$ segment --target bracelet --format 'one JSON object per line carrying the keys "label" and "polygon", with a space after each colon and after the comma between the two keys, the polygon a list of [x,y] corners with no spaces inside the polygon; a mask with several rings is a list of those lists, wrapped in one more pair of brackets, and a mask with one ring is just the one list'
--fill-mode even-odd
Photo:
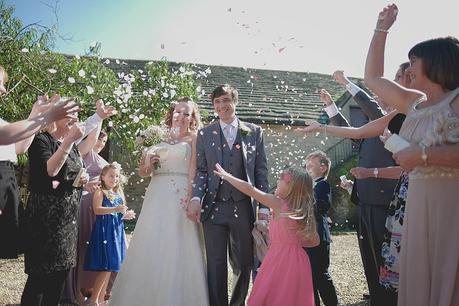
{"label": "bracelet", "polygon": [[385,33],[389,33],[389,31],[387,30],[382,29],[378,28],[375,28],[374,31],[377,32]]}
{"label": "bracelet", "polygon": [[428,157],[426,151],[426,147],[422,142],[419,146],[421,147],[421,159],[423,160],[424,166],[428,166]]}
{"label": "bracelet", "polygon": [[65,151],[62,147],[57,148],[59,149],[64,152],[64,153],[68,155],[70,153],[70,149],[69,151]]}

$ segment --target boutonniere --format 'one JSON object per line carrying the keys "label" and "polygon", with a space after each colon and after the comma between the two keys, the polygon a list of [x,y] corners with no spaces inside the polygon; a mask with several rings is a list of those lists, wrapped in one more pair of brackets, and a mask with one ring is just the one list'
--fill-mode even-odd
{"label": "boutonniere", "polygon": [[240,123],[238,128],[241,135],[244,136],[249,136],[252,132],[252,131],[249,127],[242,123]]}

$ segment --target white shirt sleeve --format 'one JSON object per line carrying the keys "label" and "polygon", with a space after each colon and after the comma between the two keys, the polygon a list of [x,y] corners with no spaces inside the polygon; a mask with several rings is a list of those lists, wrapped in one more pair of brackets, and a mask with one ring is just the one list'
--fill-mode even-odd
{"label": "white shirt sleeve", "polygon": [[327,114],[329,118],[331,118],[335,116],[339,113],[339,111],[335,103],[332,103],[332,104],[324,108],[324,110]]}
{"label": "white shirt sleeve", "polygon": [[360,88],[355,84],[351,82],[350,82],[345,86],[348,92],[353,96],[355,96],[360,90],[361,92],[361,88]]}
{"label": "white shirt sleeve", "polygon": [[93,115],[86,119],[87,120],[83,123],[84,127],[84,132],[82,137],[75,141],[75,144],[78,145],[82,140],[85,137],[100,124],[103,120],[97,113],[94,113]]}
{"label": "white shirt sleeve", "polygon": [[200,202],[201,202],[201,201],[200,197],[195,197],[197,196],[193,197],[190,199],[190,202],[196,200]]}

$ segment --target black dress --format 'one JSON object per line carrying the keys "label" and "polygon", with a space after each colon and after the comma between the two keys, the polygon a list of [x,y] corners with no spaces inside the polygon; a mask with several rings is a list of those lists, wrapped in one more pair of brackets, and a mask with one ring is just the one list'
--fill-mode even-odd
{"label": "black dress", "polygon": [[79,206],[81,197],[81,187],[75,189],[72,185],[83,163],[78,150],[75,144],[71,149],[67,159],[58,174],[54,177],[50,177],[47,173],[47,161],[60,146],[60,142],[55,139],[49,133],[45,132],[37,135],[29,149],[30,176],[29,189],[30,193],[21,223],[26,237],[25,256],[25,273],[30,274],[46,274],[54,272],[68,270],[76,265],[76,247],[77,243]]}

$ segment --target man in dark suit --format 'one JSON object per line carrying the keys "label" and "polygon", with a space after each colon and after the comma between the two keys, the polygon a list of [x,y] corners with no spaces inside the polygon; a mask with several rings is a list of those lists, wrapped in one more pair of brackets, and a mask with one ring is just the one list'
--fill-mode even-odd
{"label": "man in dark suit", "polygon": [[[379,268],[381,264],[381,248],[384,236],[387,211],[397,180],[378,178],[379,168],[391,167],[395,165],[392,154],[384,148],[384,145],[378,137],[353,141],[358,147],[358,167],[351,170],[356,178],[352,189],[351,200],[359,206],[358,213],[358,241],[366,278],[370,294],[371,305],[384,305],[383,296],[383,289],[379,282]],[[375,100],[349,80],[342,71],[336,71],[333,75],[335,80],[346,87],[369,120],[374,120],[382,117],[384,113]],[[321,99],[325,105],[325,110],[329,116],[331,124],[339,126],[350,126],[348,122],[339,111],[327,91],[321,90]],[[360,179],[360,172],[368,170],[363,168],[373,168],[373,177]],[[384,106],[380,101],[380,106]]]}
{"label": "man in dark suit", "polygon": [[338,301],[336,291],[330,274],[328,270],[330,261],[330,247],[331,239],[328,221],[328,211],[331,205],[331,188],[326,179],[330,170],[331,162],[327,155],[321,151],[316,151],[309,154],[306,158],[305,168],[308,172],[314,181],[315,215],[317,226],[317,230],[320,240],[320,244],[312,248],[306,248],[311,263],[315,302],[315,306],[320,306],[320,301],[319,294],[325,306],[338,306]]}
{"label": "man in dark suit", "polygon": [[188,208],[188,217],[195,221],[201,221],[203,226],[207,257],[207,265],[209,298],[211,306],[221,306],[228,305],[227,270],[227,257],[228,251],[234,276],[233,288],[230,305],[244,306],[247,295],[253,261],[253,245],[251,233],[257,212],[257,203],[214,174],[215,164],[219,163],[228,172],[234,176],[250,183],[258,189],[268,192],[267,164],[261,127],[252,124],[243,122],[238,119],[235,114],[238,97],[238,93],[236,89],[226,84],[216,87],[211,96],[215,113],[219,116],[218,120],[199,131],[196,143],[196,161],[197,167],[193,185],[193,193]]}

